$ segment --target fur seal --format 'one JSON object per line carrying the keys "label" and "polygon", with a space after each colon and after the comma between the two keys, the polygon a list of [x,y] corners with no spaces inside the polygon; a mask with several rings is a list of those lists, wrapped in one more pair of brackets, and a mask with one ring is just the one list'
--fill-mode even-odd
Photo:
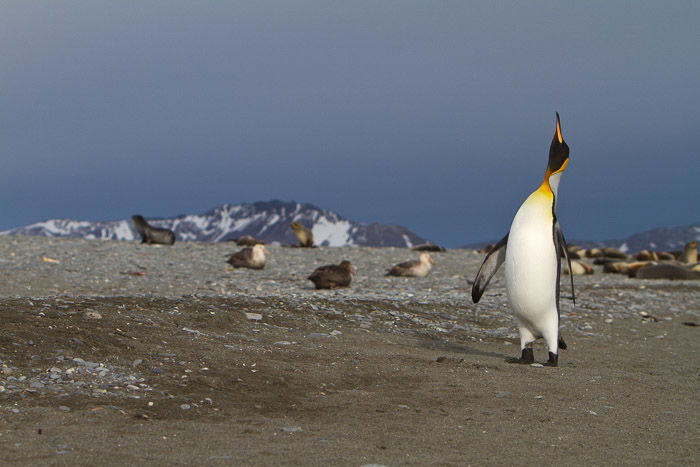
{"label": "fur seal", "polygon": [[265,245],[264,241],[253,237],[249,235],[245,235],[243,236],[232,240],[239,246],[246,246]]}
{"label": "fur seal", "polygon": [[354,272],[352,265],[350,261],[344,260],[338,265],[327,265],[316,268],[307,279],[313,282],[316,289],[329,289],[341,287],[348,287],[351,282],[352,276]]}
{"label": "fur seal", "polygon": [[641,279],[662,279],[681,280],[700,279],[700,272],[691,269],[685,266],[670,264],[657,264],[637,269],[636,271],[630,271],[629,276]]}
{"label": "fur seal", "polygon": [[575,259],[571,259],[571,273],[568,266],[564,266],[563,271],[564,274],[583,275],[593,274],[595,269],[586,262]]}
{"label": "fur seal", "polygon": [[419,260],[410,260],[396,265],[385,274],[386,276],[425,277],[429,272],[435,263],[430,254],[426,252],[421,252],[420,255]]}
{"label": "fur seal", "polygon": [[698,246],[698,241],[691,241],[685,245],[684,250],[680,256],[679,260],[683,263],[688,264],[698,263],[698,254],[697,250]]}
{"label": "fur seal", "polygon": [[602,256],[610,258],[623,259],[629,259],[630,257],[629,255],[617,249],[613,248],[605,247],[607,248],[602,248]]}
{"label": "fur seal", "polygon": [[412,251],[417,251],[422,252],[420,251],[431,252],[445,252],[446,250],[445,248],[431,243],[425,243],[427,244],[418,245],[412,248]]}
{"label": "fur seal", "polygon": [[295,221],[291,223],[290,227],[293,231],[299,242],[299,247],[314,247],[314,239],[312,231],[307,228],[300,223]]}
{"label": "fur seal", "polygon": [[142,243],[153,244],[173,245],[175,242],[175,236],[174,232],[168,229],[153,227],[140,215],[133,215],[132,220],[138,233],[142,236]]}
{"label": "fur seal", "polygon": [[659,259],[658,255],[656,252],[650,251],[645,249],[640,251],[635,255],[635,259],[638,261],[658,261]]}
{"label": "fur seal", "polygon": [[590,248],[585,251],[585,256],[589,258],[598,258],[604,256],[601,249],[599,248]]}
{"label": "fur seal", "polygon": [[265,246],[260,244],[258,244],[251,247],[247,247],[231,255],[227,261],[230,264],[235,268],[244,268],[260,270],[264,268],[266,261],[266,257],[269,253]]}
{"label": "fur seal", "polygon": [[594,259],[593,264],[596,265],[606,265],[606,264],[623,262],[625,262],[615,258],[600,257],[598,257]]}
{"label": "fur seal", "polygon": [[629,262],[623,261],[612,261],[604,264],[603,272],[608,273],[612,273],[631,274],[635,271],[639,269],[653,264],[652,262],[646,261]]}
{"label": "fur seal", "polygon": [[585,250],[580,247],[576,245],[567,245],[567,251],[570,259],[581,259],[584,255],[585,257]]}

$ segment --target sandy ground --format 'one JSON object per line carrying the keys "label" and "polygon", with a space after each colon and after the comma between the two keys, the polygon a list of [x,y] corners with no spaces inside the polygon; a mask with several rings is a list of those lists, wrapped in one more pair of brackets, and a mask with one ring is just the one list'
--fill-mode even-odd
{"label": "sandy ground", "polygon": [[[564,321],[569,350],[562,351],[558,368],[508,364],[504,358],[518,354],[513,324],[494,301],[503,293],[497,289],[484,306],[398,299],[375,300],[305,290],[304,302],[279,296],[255,297],[239,293],[229,296],[136,297],[26,296],[0,298],[0,350],[4,385],[0,394],[0,462],[6,465],[515,465],[534,464],[603,465],[696,464],[700,462],[698,385],[700,373],[699,324],[700,287],[694,282],[634,282],[620,276],[601,284],[585,280],[578,290],[579,304],[610,304],[567,315]],[[509,335],[492,335],[478,330],[505,328]],[[542,346],[534,350],[538,362],[547,359]],[[38,388],[37,381],[55,381]]]}

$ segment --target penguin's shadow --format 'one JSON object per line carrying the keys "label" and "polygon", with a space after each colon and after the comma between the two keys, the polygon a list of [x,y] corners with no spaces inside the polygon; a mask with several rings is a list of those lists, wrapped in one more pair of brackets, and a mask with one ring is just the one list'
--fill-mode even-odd
{"label": "penguin's shadow", "polygon": [[423,338],[420,342],[421,347],[428,349],[449,352],[456,354],[469,355],[507,359],[513,356],[507,355],[501,353],[489,351],[485,351],[462,344],[448,342],[427,338]]}

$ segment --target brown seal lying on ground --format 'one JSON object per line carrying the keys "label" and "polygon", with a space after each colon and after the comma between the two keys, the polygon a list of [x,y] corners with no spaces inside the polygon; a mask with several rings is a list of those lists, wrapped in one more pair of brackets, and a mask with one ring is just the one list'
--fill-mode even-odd
{"label": "brown seal lying on ground", "polygon": [[312,231],[307,228],[300,223],[295,221],[291,223],[290,227],[293,231],[299,242],[299,247],[314,247],[314,239]]}
{"label": "brown seal lying on ground", "polygon": [[[585,262],[580,260],[571,259],[571,270],[573,275],[593,274],[594,270],[592,266]],[[563,274],[570,274],[568,265],[563,267]]]}
{"label": "brown seal lying on ground", "polygon": [[641,279],[668,279],[685,280],[700,279],[700,273],[682,265],[668,264],[656,264],[634,270],[630,270],[629,276]]}
{"label": "brown seal lying on ground", "polygon": [[154,227],[148,224],[148,222],[140,215],[133,215],[132,220],[138,233],[142,236],[142,243],[153,244],[173,245],[175,242],[175,236],[174,232],[168,229]]}
{"label": "brown seal lying on ground", "polygon": [[246,268],[259,270],[264,268],[266,261],[266,257],[269,253],[265,246],[260,244],[245,248],[231,255],[227,261],[230,264],[235,268]]}
{"label": "brown seal lying on ground", "polygon": [[317,289],[330,289],[340,287],[348,287],[351,282],[352,276],[354,272],[350,261],[344,260],[338,265],[327,265],[316,268],[313,272],[307,279],[312,281]]}
{"label": "brown seal lying on ground", "polygon": [[410,260],[396,265],[387,272],[386,276],[396,276],[425,277],[429,272],[435,263],[430,254],[426,252],[422,252],[420,255],[419,260]]}
{"label": "brown seal lying on ground", "polygon": [[648,261],[638,261],[634,262],[620,261],[612,261],[610,262],[604,263],[603,272],[608,273],[633,274],[633,271],[646,267],[651,265],[652,263]]}

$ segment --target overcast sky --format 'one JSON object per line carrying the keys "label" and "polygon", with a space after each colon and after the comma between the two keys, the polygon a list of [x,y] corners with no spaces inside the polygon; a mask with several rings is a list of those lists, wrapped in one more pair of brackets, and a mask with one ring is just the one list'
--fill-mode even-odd
{"label": "overcast sky", "polygon": [[571,149],[571,160],[560,186],[559,217],[568,239],[612,239],[660,226],[700,223],[700,155],[696,141],[700,132],[700,2],[595,1],[591,2],[344,1],[49,1],[5,0],[0,5],[0,226],[2,230],[51,218],[114,220],[140,213],[149,218],[203,212],[221,204],[276,199],[309,202],[362,222],[396,223],[447,247],[502,237],[521,201],[542,182],[557,110],[561,114],[563,134]]}

